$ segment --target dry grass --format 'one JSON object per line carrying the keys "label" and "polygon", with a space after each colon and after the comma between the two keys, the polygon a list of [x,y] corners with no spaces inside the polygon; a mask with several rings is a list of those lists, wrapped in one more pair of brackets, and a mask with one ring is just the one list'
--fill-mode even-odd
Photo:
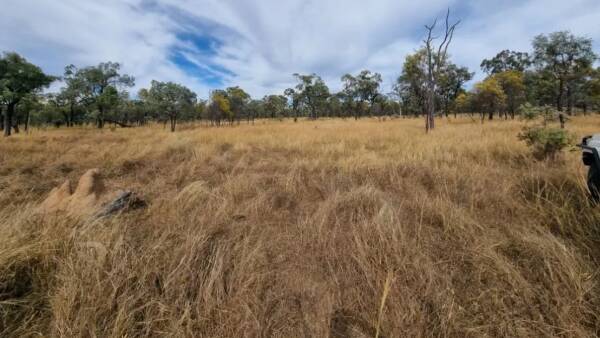
{"label": "dry grass", "polygon": [[[434,134],[424,135],[421,119],[379,122],[375,120],[259,123],[254,126],[188,129],[172,134],[157,127],[128,130],[59,130],[35,131],[0,141],[0,336],[92,336],[318,337],[485,336],[532,337],[551,336],[584,337],[600,334],[600,293],[598,271],[600,264],[600,210],[587,204],[583,167],[578,152],[567,153],[561,163],[535,162],[516,137],[522,123],[499,121],[481,126],[468,120],[440,121]],[[67,178],[74,179],[93,166],[101,168],[108,187],[136,189],[149,203],[148,209],[93,222],[33,215],[32,210],[49,191]],[[599,117],[575,118],[570,128],[580,136],[600,129]]]}

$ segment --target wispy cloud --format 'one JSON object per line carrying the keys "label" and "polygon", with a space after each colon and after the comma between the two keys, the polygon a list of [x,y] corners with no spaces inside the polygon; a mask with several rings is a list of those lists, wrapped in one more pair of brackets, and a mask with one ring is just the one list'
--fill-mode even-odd
{"label": "wispy cloud", "polygon": [[369,2],[354,0],[290,0],[286,1],[266,0],[109,0],[100,2],[76,0],[47,1],[41,0],[23,0],[6,2],[0,15],[0,50],[16,50],[51,73],[60,74],[64,66],[71,63],[83,66],[109,60],[122,62],[124,71],[136,77],[138,88],[146,86],[154,79],[184,83],[205,98],[211,88],[240,85],[256,97],[273,92],[279,92],[293,84],[292,72],[315,72],[323,76],[333,89],[339,89],[341,76],[348,72],[354,73],[366,68],[382,73],[385,80],[384,90],[388,91],[401,70],[404,57],[419,47],[424,33],[423,25],[440,15],[449,7],[453,9],[453,17],[463,19],[450,52],[456,62],[478,71],[481,60],[505,48],[528,51],[531,39],[537,34],[566,29],[599,40],[600,3],[595,0],[573,0],[569,2],[554,0],[513,0],[500,2],[491,0],[434,0],[422,1],[376,0]]}

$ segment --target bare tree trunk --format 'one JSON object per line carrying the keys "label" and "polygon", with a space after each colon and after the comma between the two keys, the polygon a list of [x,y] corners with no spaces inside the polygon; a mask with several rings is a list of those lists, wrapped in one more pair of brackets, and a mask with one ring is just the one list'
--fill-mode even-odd
{"label": "bare tree trunk", "polygon": [[563,111],[563,101],[564,83],[562,79],[563,78],[559,79],[559,83],[558,94],[556,100],[557,110],[559,111]]}
{"label": "bare tree trunk", "polygon": [[566,91],[567,107],[567,111],[568,115],[572,115],[573,111],[573,107],[572,92],[571,88],[568,84],[567,87]]}
{"label": "bare tree trunk", "polygon": [[449,100],[447,97],[444,101],[444,110],[446,118],[450,117],[449,116]]}
{"label": "bare tree trunk", "polygon": [[171,116],[171,132],[175,132],[176,126],[176,116]]}
{"label": "bare tree trunk", "polygon": [[6,111],[4,117],[4,136],[7,137],[11,135],[12,123],[13,113],[14,115],[15,104],[13,103],[8,103]]}
{"label": "bare tree trunk", "polygon": [[99,112],[99,114],[97,120],[97,128],[98,128],[102,129],[104,126],[104,107],[100,107]]}
{"label": "bare tree trunk", "polygon": [[30,116],[30,111],[27,111],[25,116],[25,120],[24,131],[27,132],[28,132],[29,128]]}
{"label": "bare tree trunk", "polygon": [[426,124],[425,126],[426,132],[428,132],[433,129],[435,128],[435,122],[434,118],[435,110],[435,93],[433,89],[432,90],[433,82],[430,86],[430,89],[428,93],[427,104],[425,119]]}
{"label": "bare tree trunk", "polygon": [[74,105],[72,104],[71,103],[70,108],[69,115],[67,123],[67,127],[73,127],[74,123],[73,121],[74,119]]}
{"label": "bare tree trunk", "polygon": [[433,36],[433,33],[437,24],[437,17],[431,26],[425,26],[428,32],[428,35],[425,41],[427,56],[427,89],[426,98],[427,102],[426,113],[426,133],[435,128],[434,118],[435,114],[435,90],[440,70],[446,61],[447,51],[449,46],[452,41],[454,32],[460,20],[450,26],[449,20],[450,10],[448,9],[445,20],[445,25],[444,38],[437,48],[437,52],[433,50],[432,42],[437,38]]}

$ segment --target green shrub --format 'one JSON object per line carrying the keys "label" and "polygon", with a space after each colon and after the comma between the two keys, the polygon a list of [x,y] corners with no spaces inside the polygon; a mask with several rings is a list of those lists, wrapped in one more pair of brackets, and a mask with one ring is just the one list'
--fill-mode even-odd
{"label": "green shrub", "polygon": [[565,130],[564,129],[544,127],[534,126],[536,127],[525,127],[519,135],[519,139],[525,141],[528,146],[532,147],[534,156],[539,159],[548,159],[555,160],[557,156],[562,150],[570,145],[574,140],[574,136]]}
{"label": "green shrub", "polygon": [[521,118],[525,120],[530,120],[528,121],[534,120],[539,116],[541,112],[539,108],[529,103],[525,103],[518,108],[518,112]]}
{"label": "green shrub", "polygon": [[547,123],[551,122],[556,121],[558,117],[558,113],[553,107],[547,106],[535,106],[529,103],[525,103],[518,108],[518,112],[521,118],[528,121],[532,121],[537,119],[539,117],[543,117],[543,123]]}

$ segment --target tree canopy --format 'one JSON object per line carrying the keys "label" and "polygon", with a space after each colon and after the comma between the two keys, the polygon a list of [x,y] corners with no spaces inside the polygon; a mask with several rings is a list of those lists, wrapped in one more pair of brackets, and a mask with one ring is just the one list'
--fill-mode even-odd
{"label": "tree canopy", "polygon": [[186,87],[172,82],[166,82],[152,81],[150,89],[147,90],[147,94],[144,93],[149,104],[153,106],[158,112],[162,112],[165,116],[161,118],[170,121],[171,132],[175,132],[178,117],[185,111],[189,111],[193,109],[197,99],[196,94]]}
{"label": "tree canopy", "polygon": [[298,81],[295,90],[298,94],[299,102],[309,108],[311,119],[318,119],[318,110],[324,107],[330,94],[329,89],[321,77],[315,74],[304,75],[300,74],[294,74]]}
{"label": "tree canopy", "polygon": [[593,64],[597,57],[592,48],[592,40],[585,37],[578,37],[567,31],[560,31],[546,35],[542,34],[535,37],[533,41],[534,58],[534,62],[539,71],[549,74],[554,81],[555,88],[556,92],[555,97],[557,110],[562,111],[566,101],[569,114],[572,110],[573,104],[573,90],[575,83],[591,71]]}
{"label": "tree canopy", "polygon": [[423,46],[405,57],[399,76],[393,84],[385,83],[381,74],[367,69],[343,75],[339,92],[333,92],[317,73],[293,74],[296,83],[280,93],[268,93],[261,98],[253,98],[243,87],[231,85],[226,88],[212,90],[206,100],[199,100],[194,92],[183,85],[171,82],[152,81],[148,87],[131,96],[129,91],[135,84],[134,78],[122,72],[120,63],[109,61],[86,67],[67,65],[62,73],[60,91],[46,94],[43,89],[59,78],[48,75],[16,53],[4,53],[0,59],[0,127],[8,137],[12,131],[18,132],[20,126],[48,124],[70,127],[92,123],[101,128],[107,123],[123,126],[142,125],[152,121],[171,124],[171,130],[175,131],[178,121],[207,121],[214,126],[221,126],[223,121],[231,125],[246,120],[249,124],[257,118],[283,119],[287,117],[316,119],[320,117],[346,117],[419,116],[426,117],[426,131],[434,127],[433,118],[440,115],[481,114],[491,119],[496,115],[513,118],[521,112],[524,104],[535,106],[554,105],[559,111],[566,107],[568,114],[600,109],[600,70],[595,63],[598,59],[590,39],[564,31],[538,35],[533,39],[531,51],[500,50],[494,57],[481,61],[481,69],[487,74],[480,83],[468,84],[476,74],[466,67],[455,63],[448,51],[457,23],[451,25],[448,11],[445,25],[440,29],[437,20],[427,28]]}
{"label": "tree canopy", "polygon": [[[24,58],[16,53],[5,53],[0,59],[0,102],[7,107],[3,122],[5,136],[9,136],[13,127],[13,116],[17,105],[28,95],[42,89],[47,86],[57,78],[45,74],[38,66],[31,64]],[[16,129],[18,132],[18,122]]]}
{"label": "tree canopy", "polygon": [[494,57],[490,59],[484,59],[481,64],[481,69],[488,74],[494,74],[509,71],[513,71],[524,72],[532,63],[531,59],[528,53],[508,50],[503,50]]}

